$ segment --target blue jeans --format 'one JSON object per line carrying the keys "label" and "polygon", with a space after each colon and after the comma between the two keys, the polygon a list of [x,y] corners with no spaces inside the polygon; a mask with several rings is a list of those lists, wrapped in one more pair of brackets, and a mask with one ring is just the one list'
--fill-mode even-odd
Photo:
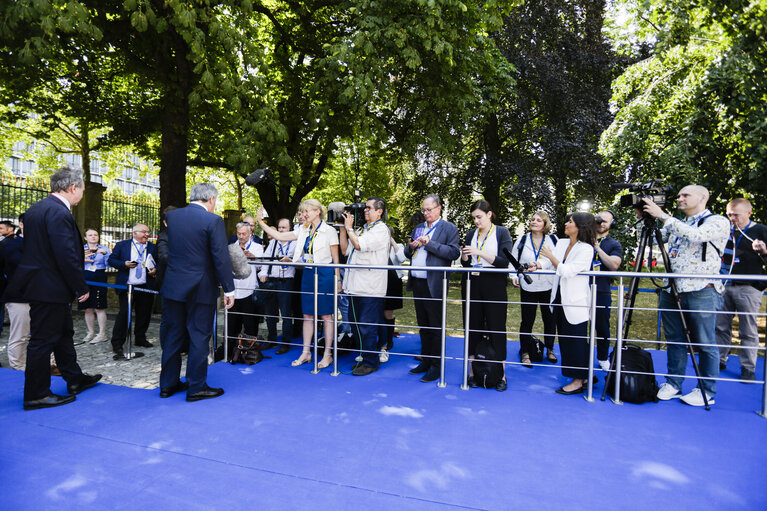
{"label": "blue jeans", "polygon": [[349,319],[353,323],[352,334],[355,340],[355,344],[359,345],[363,351],[361,354],[363,358],[362,363],[374,367],[378,367],[379,363],[378,351],[378,327],[382,323],[383,315],[383,299],[379,297],[359,296],[351,296],[350,312],[351,314]]}
{"label": "blue jeans", "polygon": [[338,323],[338,334],[344,333],[352,336],[352,331],[351,326],[349,323],[349,307],[350,299],[348,295],[344,294],[338,294],[338,307],[341,315],[341,319]]}
{"label": "blue jeans", "polygon": [[[707,378],[715,378],[719,376],[719,352],[715,342],[716,311],[720,308],[722,297],[712,286],[694,292],[680,293],[682,309],[692,311],[704,311],[702,312],[684,312],[685,320],[690,332],[690,339],[699,350],[699,365],[702,387],[710,397],[716,394],[716,381]],[[681,344],[667,344],[668,370],[669,375],[685,375],[688,355],[684,327],[671,294],[664,291],[660,293],[659,308],[672,310],[661,312],[663,329],[667,341]],[[666,381],[681,392],[683,377],[667,376]]]}

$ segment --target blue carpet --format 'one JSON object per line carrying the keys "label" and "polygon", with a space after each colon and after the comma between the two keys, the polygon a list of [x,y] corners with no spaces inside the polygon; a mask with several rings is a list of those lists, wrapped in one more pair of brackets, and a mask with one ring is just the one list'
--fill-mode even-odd
{"label": "blue carpet", "polygon": [[[552,391],[566,381],[555,367],[508,367],[509,390],[504,393],[484,389],[460,390],[460,362],[448,362],[448,388],[421,383],[406,371],[415,364],[410,357],[396,357],[371,376],[310,374],[310,366],[289,367],[298,350],[251,367],[219,363],[209,368],[209,384],[227,389],[223,398],[187,404],[183,394],[160,400],[158,391],[100,385],[79,395],[75,403],[57,408],[25,412],[21,406],[23,373],[0,369],[0,384],[7,390],[0,399],[0,476],[2,509],[185,509],[352,509],[356,510],[507,509],[767,509],[767,489],[763,483],[766,462],[767,421],[753,412],[760,407],[761,386],[722,382],[711,412],[678,402],[617,406],[609,401],[589,403],[579,396],[558,396]],[[418,337],[403,335],[395,342],[397,351],[415,352]],[[653,352],[656,370],[665,369],[665,352]],[[461,352],[462,339],[450,339],[450,354]],[[53,392],[65,393],[64,381],[54,377]],[[736,377],[737,359],[731,359],[728,377]],[[350,370],[351,356],[345,356],[343,370]]]}

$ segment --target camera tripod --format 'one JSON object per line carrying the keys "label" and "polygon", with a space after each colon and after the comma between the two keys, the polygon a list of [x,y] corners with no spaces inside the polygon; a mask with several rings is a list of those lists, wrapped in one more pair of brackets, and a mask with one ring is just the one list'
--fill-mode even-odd
{"label": "camera tripod", "polygon": [[[652,240],[655,239],[662,256],[666,272],[670,272],[671,268],[669,255],[663,242],[661,232],[655,219],[643,212],[642,216],[632,227],[642,224],[639,243],[636,251],[634,272],[641,272],[644,265],[646,249],[650,248],[650,256],[651,258]],[[706,393],[702,386],[702,382],[698,362],[695,355],[689,329],[674,278],[668,278],[668,288],[678,311],[685,337],[687,350],[691,357],[699,388],[702,393],[705,409],[710,411],[710,407]],[[624,299],[623,339],[627,339],[630,330],[635,301],[639,288],[639,277],[632,277],[627,294],[619,299]],[[611,359],[609,372],[614,374],[617,356],[613,356]],[[606,384],[602,393],[601,400],[604,401],[608,386]]]}

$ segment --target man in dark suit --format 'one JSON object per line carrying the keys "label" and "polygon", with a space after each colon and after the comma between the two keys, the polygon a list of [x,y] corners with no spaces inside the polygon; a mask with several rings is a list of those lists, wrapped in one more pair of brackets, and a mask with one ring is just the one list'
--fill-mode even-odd
{"label": "man in dark suit", "polygon": [[[193,401],[218,397],[223,394],[223,389],[209,387],[206,382],[209,340],[213,332],[216,302],[219,296],[219,282],[223,288],[225,307],[230,309],[234,303],[234,283],[223,218],[213,213],[216,203],[217,189],[209,183],[200,183],[193,186],[190,195],[190,203],[187,207],[167,212],[167,222],[169,257],[161,292],[164,307],[163,318],[167,330],[162,346],[162,367],[160,379],[160,397],[166,398],[181,390],[187,390],[186,401]],[[181,365],[181,349],[187,334],[190,342],[185,383],[179,380]]]}
{"label": "man in dark suit", "polygon": [[[133,235],[131,239],[118,242],[111,253],[108,260],[109,265],[117,269],[116,284],[125,286],[132,285],[136,288],[145,289],[154,289],[157,255],[156,245],[148,241],[150,231],[147,225],[136,224],[133,229]],[[146,332],[149,325],[154,298],[154,294],[138,291],[134,291],[132,295],[132,309],[135,313],[134,332],[135,345],[143,347],[154,347],[146,338]],[[128,312],[128,291],[120,289],[117,293],[120,307],[117,319],[114,324],[111,341],[115,360],[125,360],[123,349],[127,334]],[[135,356],[142,356],[138,352]]]}
{"label": "man in dark suit", "polygon": [[[441,338],[443,278],[443,272],[410,270],[407,287],[413,292],[417,320],[419,324],[423,359],[418,366],[410,370],[411,375],[425,373],[420,381],[429,382],[437,380],[440,374],[439,365],[439,357],[441,353]],[[405,250],[405,255],[411,259],[411,265],[418,267],[434,266],[441,267],[450,266],[460,255],[458,230],[455,225],[441,218],[442,207],[439,197],[435,194],[430,194],[422,201],[422,209],[426,222],[416,227]]]}
{"label": "man in dark suit", "polygon": [[[101,374],[91,375],[84,374],[78,364],[73,342],[74,331],[70,305],[75,298],[82,303],[89,295],[83,272],[84,262],[83,239],[69,208],[81,200],[84,189],[82,170],[63,167],[51,176],[51,195],[30,207],[25,214],[25,236],[23,257],[8,288],[22,295],[30,304],[30,340],[28,344],[23,405],[25,410],[56,406],[74,401],[76,394],[96,384],[101,378]],[[50,353],[55,355],[57,365],[67,383],[68,396],[55,395],[50,390]]]}

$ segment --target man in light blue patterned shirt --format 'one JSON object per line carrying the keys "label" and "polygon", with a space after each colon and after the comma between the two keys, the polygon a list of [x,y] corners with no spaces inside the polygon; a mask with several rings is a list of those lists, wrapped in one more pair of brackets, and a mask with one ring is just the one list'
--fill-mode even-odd
{"label": "man in light blue patterned shirt", "polygon": [[[671,267],[666,271],[685,274],[718,275],[721,262],[721,255],[729,236],[729,222],[724,216],[712,214],[706,207],[709,196],[708,189],[698,185],[688,185],[681,189],[677,198],[677,207],[686,215],[683,220],[672,217],[648,199],[644,199],[644,212],[662,221]],[[679,278],[674,279],[681,303],[690,333],[690,339],[699,349],[701,386],[705,392],[709,404],[714,404],[717,383],[711,379],[719,376],[718,349],[715,342],[716,311],[720,308],[724,283],[720,280],[708,278]],[[681,398],[682,402],[695,406],[704,406],[704,400],[699,387],[683,396],[681,390],[687,363],[686,339],[684,327],[672,295],[666,289],[660,293],[659,304],[667,347],[669,376],[658,392],[658,399],[663,400]]]}

